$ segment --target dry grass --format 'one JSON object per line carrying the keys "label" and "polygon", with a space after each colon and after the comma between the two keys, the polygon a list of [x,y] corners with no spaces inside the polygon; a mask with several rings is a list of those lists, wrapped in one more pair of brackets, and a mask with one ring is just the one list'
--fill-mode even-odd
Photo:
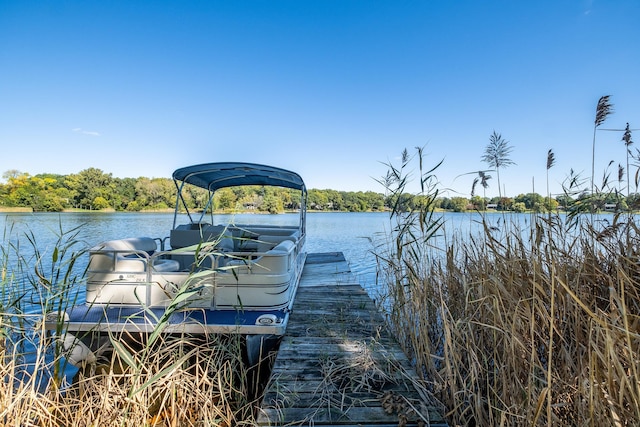
{"label": "dry grass", "polygon": [[88,367],[78,373],[73,383],[61,389],[52,380],[44,387],[37,387],[36,380],[17,381],[22,375],[24,367],[10,361],[2,366],[3,378],[12,380],[0,384],[0,415],[5,425],[63,425],[67,426],[94,425],[99,426],[134,425],[165,426],[251,425],[255,403],[250,400],[248,376],[236,343],[224,342],[214,339],[208,342],[197,342],[175,337],[164,340],[146,360],[137,360],[139,367],[132,367],[115,352],[105,364]]}
{"label": "dry grass", "polygon": [[247,368],[240,337],[201,336],[193,337],[164,334],[162,318],[155,333],[144,337],[128,336],[109,336],[114,350],[103,355],[97,363],[80,370],[72,381],[64,375],[66,362],[58,339],[63,329],[63,315],[58,315],[58,331],[45,331],[42,320],[48,313],[62,313],[75,302],[74,292],[83,275],[74,268],[76,260],[85,253],[77,239],[77,230],[62,231],[52,252],[41,253],[32,233],[23,237],[32,247],[22,245],[5,229],[0,264],[0,379],[0,425],[13,426],[233,426],[252,425],[259,392],[257,370]]}
{"label": "dry grass", "polygon": [[[241,357],[239,339],[233,338],[224,341],[217,337],[209,338],[165,337],[150,351],[141,350],[139,342],[127,345],[132,359],[124,358],[116,351],[102,364],[89,366],[78,372],[72,384],[58,385],[53,377],[45,378],[46,383],[39,384],[36,376],[24,377],[24,371],[45,371],[51,368],[53,362],[42,353],[36,361],[25,362],[18,356],[4,352],[0,374],[5,381],[0,382],[0,418],[2,425],[15,426],[37,425],[42,426],[117,426],[128,425],[151,426],[211,426],[252,425],[254,407],[247,378],[250,378]],[[38,352],[51,348],[51,344],[44,342]],[[118,336],[119,343],[130,341]]]}
{"label": "dry grass", "polygon": [[[567,227],[562,216],[536,217],[530,229],[522,230],[515,224],[507,223],[500,231],[486,225],[483,233],[448,242],[442,250],[431,247],[429,239],[408,239],[406,234],[396,233],[384,249],[378,248],[379,274],[386,274],[379,282],[388,284],[386,299],[382,305],[397,336],[438,398],[449,408],[448,417],[452,425],[496,425],[509,426],[550,425],[624,426],[640,424],[640,234],[633,217],[617,217],[615,223],[606,225],[581,223],[574,227]],[[410,215],[401,220],[407,225]]]}

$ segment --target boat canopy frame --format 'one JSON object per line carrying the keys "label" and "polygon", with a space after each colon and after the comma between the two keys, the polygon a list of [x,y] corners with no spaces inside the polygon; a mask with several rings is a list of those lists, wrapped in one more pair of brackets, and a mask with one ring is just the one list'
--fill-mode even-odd
{"label": "boat canopy frame", "polygon": [[304,224],[305,220],[304,214],[306,206],[307,191],[305,183],[299,174],[282,168],[254,163],[238,162],[214,162],[188,166],[175,170],[172,177],[177,190],[177,194],[173,228],[175,228],[179,210],[181,203],[192,222],[192,216],[182,195],[182,191],[185,185],[189,184],[209,191],[209,199],[200,218],[200,222],[208,210],[212,209],[213,197],[216,191],[223,188],[258,185],[288,188],[301,191],[301,223]]}

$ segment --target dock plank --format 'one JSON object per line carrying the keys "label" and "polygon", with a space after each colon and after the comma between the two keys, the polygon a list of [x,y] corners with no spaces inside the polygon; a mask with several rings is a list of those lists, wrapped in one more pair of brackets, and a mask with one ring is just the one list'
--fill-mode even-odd
{"label": "dock plank", "polygon": [[258,417],[258,425],[265,426],[384,426],[446,426],[441,410],[418,379],[409,361],[386,328],[384,322],[373,301],[352,275],[342,252],[308,255],[286,332],[279,349]]}

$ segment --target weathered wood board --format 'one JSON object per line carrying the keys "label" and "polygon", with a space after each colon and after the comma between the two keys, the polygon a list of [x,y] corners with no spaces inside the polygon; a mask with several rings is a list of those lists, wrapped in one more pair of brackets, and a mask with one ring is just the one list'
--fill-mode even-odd
{"label": "weathered wood board", "polygon": [[409,362],[398,345],[386,330],[383,319],[369,296],[354,279],[342,254],[338,253],[309,254],[286,332],[280,347],[258,418],[258,424],[265,426],[389,426],[446,425],[439,409],[418,380]]}

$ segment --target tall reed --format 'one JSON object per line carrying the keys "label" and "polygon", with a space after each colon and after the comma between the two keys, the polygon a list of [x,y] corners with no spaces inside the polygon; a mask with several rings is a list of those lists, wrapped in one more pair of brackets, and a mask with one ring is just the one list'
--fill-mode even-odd
{"label": "tall reed", "polygon": [[[429,218],[425,213],[407,212],[393,217],[398,225],[376,249],[379,281],[386,289],[381,305],[395,334],[436,396],[450,409],[447,416],[452,425],[500,425],[504,426],[557,425],[619,426],[640,424],[640,247],[640,232],[632,216],[615,216],[612,222],[603,224],[559,215],[532,216],[528,226],[523,226],[505,214],[497,224],[478,214],[483,232],[446,239],[422,238],[419,231],[430,227],[412,227],[416,217]],[[410,240],[397,231],[411,227],[417,237]]]}

